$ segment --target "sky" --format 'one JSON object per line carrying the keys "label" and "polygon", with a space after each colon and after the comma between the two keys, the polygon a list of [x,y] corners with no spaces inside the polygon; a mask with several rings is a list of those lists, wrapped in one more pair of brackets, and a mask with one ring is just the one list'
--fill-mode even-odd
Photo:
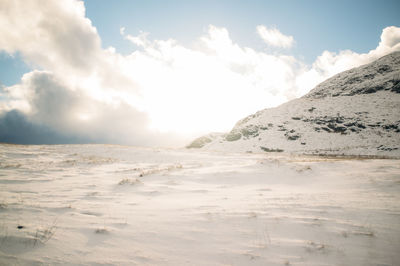
{"label": "sky", "polygon": [[69,0],[55,1],[33,0],[0,0],[0,132],[0,142],[31,144],[82,143],[110,143],[143,146],[183,146],[196,137],[211,132],[225,132],[230,130],[238,120],[265,108],[273,107],[305,94],[322,81],[340,72],[372,61],[391,52],[400,50],[400,1],[240,1],[236,0],[172,1],[143,1]]}

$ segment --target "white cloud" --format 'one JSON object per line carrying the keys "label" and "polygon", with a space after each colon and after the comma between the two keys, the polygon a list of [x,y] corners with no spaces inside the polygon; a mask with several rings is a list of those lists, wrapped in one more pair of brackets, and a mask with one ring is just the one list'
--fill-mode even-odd
{"label": "white cloud", "polygon": [[84,16],[85,10],[83,2],[70,0],[62,1],[50,1],[45,3],[42,1],[11,1],[9,0],[0,2],[0,15],[1,19],[0,30],[2,37],[0,40],[0,49],[10,53],[18,51],[22,53],[26,60],[40,67],[57,71],[70,71],[74,73],[78,71],[85,73],[90,72],[94,67],[92,63],[101,51],[101,41],[95,28],[91,25],[91,21]]}
{"label": "white cloud", "polygon": [[[316,60],[313,64],[311,68],[307,70],[297,78],[296,82],[303,95],[320,82],[340,72],[369,63],[385,55],[395,51],[400,51],[400,27],[391,26],[383,29],[380,42],[376,49],[371,50],[367,53],[357,53],[350,50],[344,50],[337,53],[328,51],[324,51]],[[310,81],[305,83],[305,80]]]}
{"label": "white cloud", "polygon": [[[60,133],[100,141],[141,145],[149,144],[157,145],[170,144],[183,145],[193,137],[211,131],[228,131],[237,120],[266,107],[271,107],[307,93],[318,82],[336,73],[367,62],[392,51],[399,50],[399,27],[389,27],[383,30],[379,46],[366,54],[358,54],[351,51],[332,52],[326,51],[310,66],[291,56],[262,52],[236,44],[231,38],[227,29],[210,25],[206,34],[200,37],[196,48],[185,47],[174,40],[150,40],[148,33],[141,32],[137,37],[127,34],[128,29],[121,27],[120,34],[137,46],[138,50],[127,56],[120,55],[114,48],[102,49],[100,38],[89,20],[84,15],[85,10],[82,2],[73,0],[51,1],[44,6],[40,0],[25,1],[0,1],[0,50],[10,53],[20,52],[25,60],[38,70],[25,74],[20,83],[3,89],[0,98],[0,113],[9,113],[13,110],[18,110],[24,114],[27,121],[50,128]],[[279,47],[291,47],[293,39],[278,33]],[[263,26],[258,26],[257,31],[268,30]]]}
{"label": "white cloud", "polygon": [[294,45],[294,40],[293,36],[290,36],[282,34],[278,29],[274,28],[268,28],[264,25],[260,25],[256,27],[257,31],[257,32],[262,39],[263,39],[265,43],[271,46],[283,48],[290,48]]}
{"label": "white cloud", "polygon": [[392,49],[396,49],[396,50],[400,49],[400,32],[399,28],[394,26],[389,26],[391,27],[386,27],[383,31],[381,37],[381,41],[377,49],[377,52],[381,53],[381,54],[391,50]]}
{"label": "white cloud", "polygon": [[287,100],[288,94],[293,85],[291,81],[296,73],[296,60],[289,56],[275,56],[261,53],[249,48],[242,48],[231,40],[227,29],[210,26],[207,34],[200,38],[201,48],[197,49],[191,49],[184,47],[173,40],[148,40],[146,35],[132,36],[128,34],[125,38],[142,47],[143,51],[136,51],[126,59],[127,69],[131,70],[141,88],[145,103],[143,108],[150,116],[154,127],[168,129],[178,129],[185,132],[198,131],[209,128],[213,130],[227,130],[235,123],[238,118],[268,106],[272,106]]}

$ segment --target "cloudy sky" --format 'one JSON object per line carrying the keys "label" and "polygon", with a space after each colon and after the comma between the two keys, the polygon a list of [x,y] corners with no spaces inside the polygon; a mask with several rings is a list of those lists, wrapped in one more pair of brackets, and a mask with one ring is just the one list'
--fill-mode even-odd
{"label": "cloudy sky", "polygon": [[272,107],[305,94],[321,81],[337,73],[372,61],[390,52],[400,50],[400,1],[249,1],[229,0],[177,1],[35,0],[0,0],[0,142],[27,143],[111,143],[152,146],[183,146],[193,138],[208,132],[229,131],[236,121],[261,109]]}

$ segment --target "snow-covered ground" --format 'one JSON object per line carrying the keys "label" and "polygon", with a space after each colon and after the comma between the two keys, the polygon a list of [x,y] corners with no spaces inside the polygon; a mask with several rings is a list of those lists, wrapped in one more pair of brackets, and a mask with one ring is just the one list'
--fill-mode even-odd
{"label": "snow-covered ground", "polygon": [[400,260],[400,160],[368,160],[353,158],[336,158],[288,155],[283,153],[240,154],[185,150],[149,149],[122,146],[100,145],[78,145],[32,146],[0,145],[0,265],[243,265],[397,265]]}

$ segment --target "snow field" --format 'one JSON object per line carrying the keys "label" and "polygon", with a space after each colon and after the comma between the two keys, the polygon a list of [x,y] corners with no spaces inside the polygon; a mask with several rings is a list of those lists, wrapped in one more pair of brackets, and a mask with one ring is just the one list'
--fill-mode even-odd
{"label": "snow field", "polygon": [[77,145],[31,146],[0,145],[0,264],[33,265],[217,265],[394,265],[399,261],[400,239],[400,165],[398,160],[379,160],[347,159],[267,153],[258,154],[202,152],[182,150],[150,149],[109,145]]}

